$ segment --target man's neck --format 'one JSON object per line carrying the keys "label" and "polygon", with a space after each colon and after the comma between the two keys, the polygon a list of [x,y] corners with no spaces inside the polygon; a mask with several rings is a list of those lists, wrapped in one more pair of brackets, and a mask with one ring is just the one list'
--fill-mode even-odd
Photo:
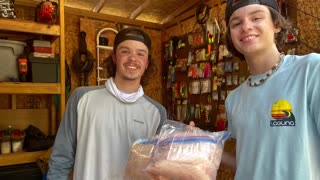
{"label": "man's neck", "polygon": [[116,78],[114,78],[114,81],[117,88],[121,91],[125,93],[129,93],[128,94],[136,92],[138,90],[140,86],[140,80],[128,80]]}
{"label": "man's neck", "polygon": [[268,71],[278,62],[280,58],[280,54],[277,49],[274,50],[266,51],[262,53],[257,53],[246,56],[246,61],[249,67],[250,74],[253,75],[257,75],[262,74]]}

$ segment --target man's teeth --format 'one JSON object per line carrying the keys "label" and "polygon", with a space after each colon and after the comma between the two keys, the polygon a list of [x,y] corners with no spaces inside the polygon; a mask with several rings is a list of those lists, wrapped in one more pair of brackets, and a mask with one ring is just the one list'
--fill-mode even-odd
{"label": "man's teeth", "polygon": [[132,69],[139,69],[135,66],[127,66],[127,68]]}
{"label": "man's teeth", "polygon": [[241,40],[244,40],[242,41],[250,40],[255,38],[255,36],[251,36],[247,37]]}

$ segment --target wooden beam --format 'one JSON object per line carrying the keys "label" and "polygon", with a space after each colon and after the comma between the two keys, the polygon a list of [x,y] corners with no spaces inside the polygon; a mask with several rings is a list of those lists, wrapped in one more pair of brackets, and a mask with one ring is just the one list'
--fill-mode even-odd
{"label": "wooden beam", "polygon": [[129,25],[136,26],[153,29],[160,30],[162,29],[162,25],[160,24],[143,21],[137,20],[133,20],[128,18],[111,15],[99,13],[95,13],[90,11],[82,10],[74,8],[69,7],[65,7],[65,11],[68,15],[69,14],[77,15],[81,17],[86,17],[92,19],[100,20],[118,23],[119,24],[124,24]]}
{"label": "wooden beam", "polygon": [[60,83],[35,83],[25,82],[27,83],[19,82],[0,82],[0,93],[3,94],[35,94],[36,91],[38,95],[39,94],[60,94],[61,92],[61,88]]}
{"label": "wooden beam", "polygon": [[92,10],[92,12],[100,12],[103,7],[105,3],[105,0],[99,0],[96,4],[95,6]]}
{"label": "wooden beam", "polygon": [[37,151],[33,152],[23,152],[15,153],[1,154],[0,157],[0,166],[4,166],[20,164],[28,163],[37,162],[37,161],[41,155],[45,153],[47,151]]}
{"label": "wooden beam", "polygon": [[164,24],[163,23],[163,28],[166,29],[175,25],[180,22],[184,21],[191,18],[195,16],[195,8],[194,8],[190,10],[175,18],[168,22]]}
{"label": "wooden beam", "polygon": [[149,6],[151,1],[150,0],[146,0],[142,3],[144,4],[141,4],[134,12],[133,11],[129,17],[131,19],[136,19],[136,17],[138,17],[144,9],[148,6]]}
{"label": "wooden beam", "polygon": [[1,32],[2,31],[12,31],[24,33],[29,33],[47,35],[56,36],[60,36],[60,27],[57,25],[51,25],[47,24],[39,23],[32,21],[17,19],[11,19],[1,18],[0,25]]}
{"label": "wooden beam", "polygon": [[[30,7],[35,7],[43,1],[44,0],[15,0],[14,2],[14,6],[15,5]],[[50,0],[51,2],[55,2],[59,4],[59,0]]]}
{"label": "wooden beam", "polygon": [[200,0],[194,1],[196,0],[189,0],[189,1],[183,4],[183,6],[182,6],[175,11],[160,22],[160,24],[164,24],[170,21],[174,18],[180,15],[198,4],[199,4]]}
{"label": "wooden beam", "polygon": [[60,106],[59,113],[60,111],[59,122],[63,118],[66,104],[65,99],[66,94],[65,93],[65,78],[66,74],[64,73],[65,71],[65,48],[66,39],[65,38],[65,11],[64,0],[60,0],[59,2],[60,2],[59,10],[60,14],[60,36],[59,41],[60,39],[60,56],[59,54],[60,60],[60,72],[63,72],[61,73],[60,74],[60,99],[59,97]]}
{"label": "wooden beam", "polygon": [[16,98],[16,94],[12,94],[11,97],[11,109],[16,110],[17,109],[16,105],[17,107]]}

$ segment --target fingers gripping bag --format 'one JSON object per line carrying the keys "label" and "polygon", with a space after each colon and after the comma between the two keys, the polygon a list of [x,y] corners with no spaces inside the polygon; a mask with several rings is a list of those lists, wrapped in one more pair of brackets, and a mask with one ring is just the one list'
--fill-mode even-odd
{"label": "fingers gripping bag", "polygon": [[230,135],[228,131],[212,132],[206,131],[196,127],[191,127],[182,123],[173,121],[168,121],[162,128],[157,141],[154,146],[153,153],[151,157],[151,161],[145,171],[153,175],[151,177],[158,177],[158,179],[179,180],[215,180],[216,178],[218,169],[220,164],[223,151],[224,143]]}

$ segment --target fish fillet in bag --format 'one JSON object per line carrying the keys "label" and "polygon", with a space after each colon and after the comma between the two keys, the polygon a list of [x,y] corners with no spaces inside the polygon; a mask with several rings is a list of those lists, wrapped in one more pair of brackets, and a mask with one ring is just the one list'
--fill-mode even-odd
{"label": "fish fillet in bag", "polygon": [[149,180],[156,179],[156,177],[154,177],[149,173],[145,171],[145,169],[151,162],[151,157],[153,153],[154,146],[157,141],[157,137],[153,137],[149,139],[145,138],[140,138],[134,142],[134,143],[131,148],[126,168],[124,180]]}
{"label": "fish fillet in bag", "polygon": [[164,125],[161,130],[157,142],[154,147],[151,162],[145,170],[155,177],[162,177],[159,179],[178,180],[216,180],[217,173],[221,160],[225,140],[230,136],[230,133],[226,131],[214,132],[205,131],[195,127],[191,127],[179,122],[172,122]]}

